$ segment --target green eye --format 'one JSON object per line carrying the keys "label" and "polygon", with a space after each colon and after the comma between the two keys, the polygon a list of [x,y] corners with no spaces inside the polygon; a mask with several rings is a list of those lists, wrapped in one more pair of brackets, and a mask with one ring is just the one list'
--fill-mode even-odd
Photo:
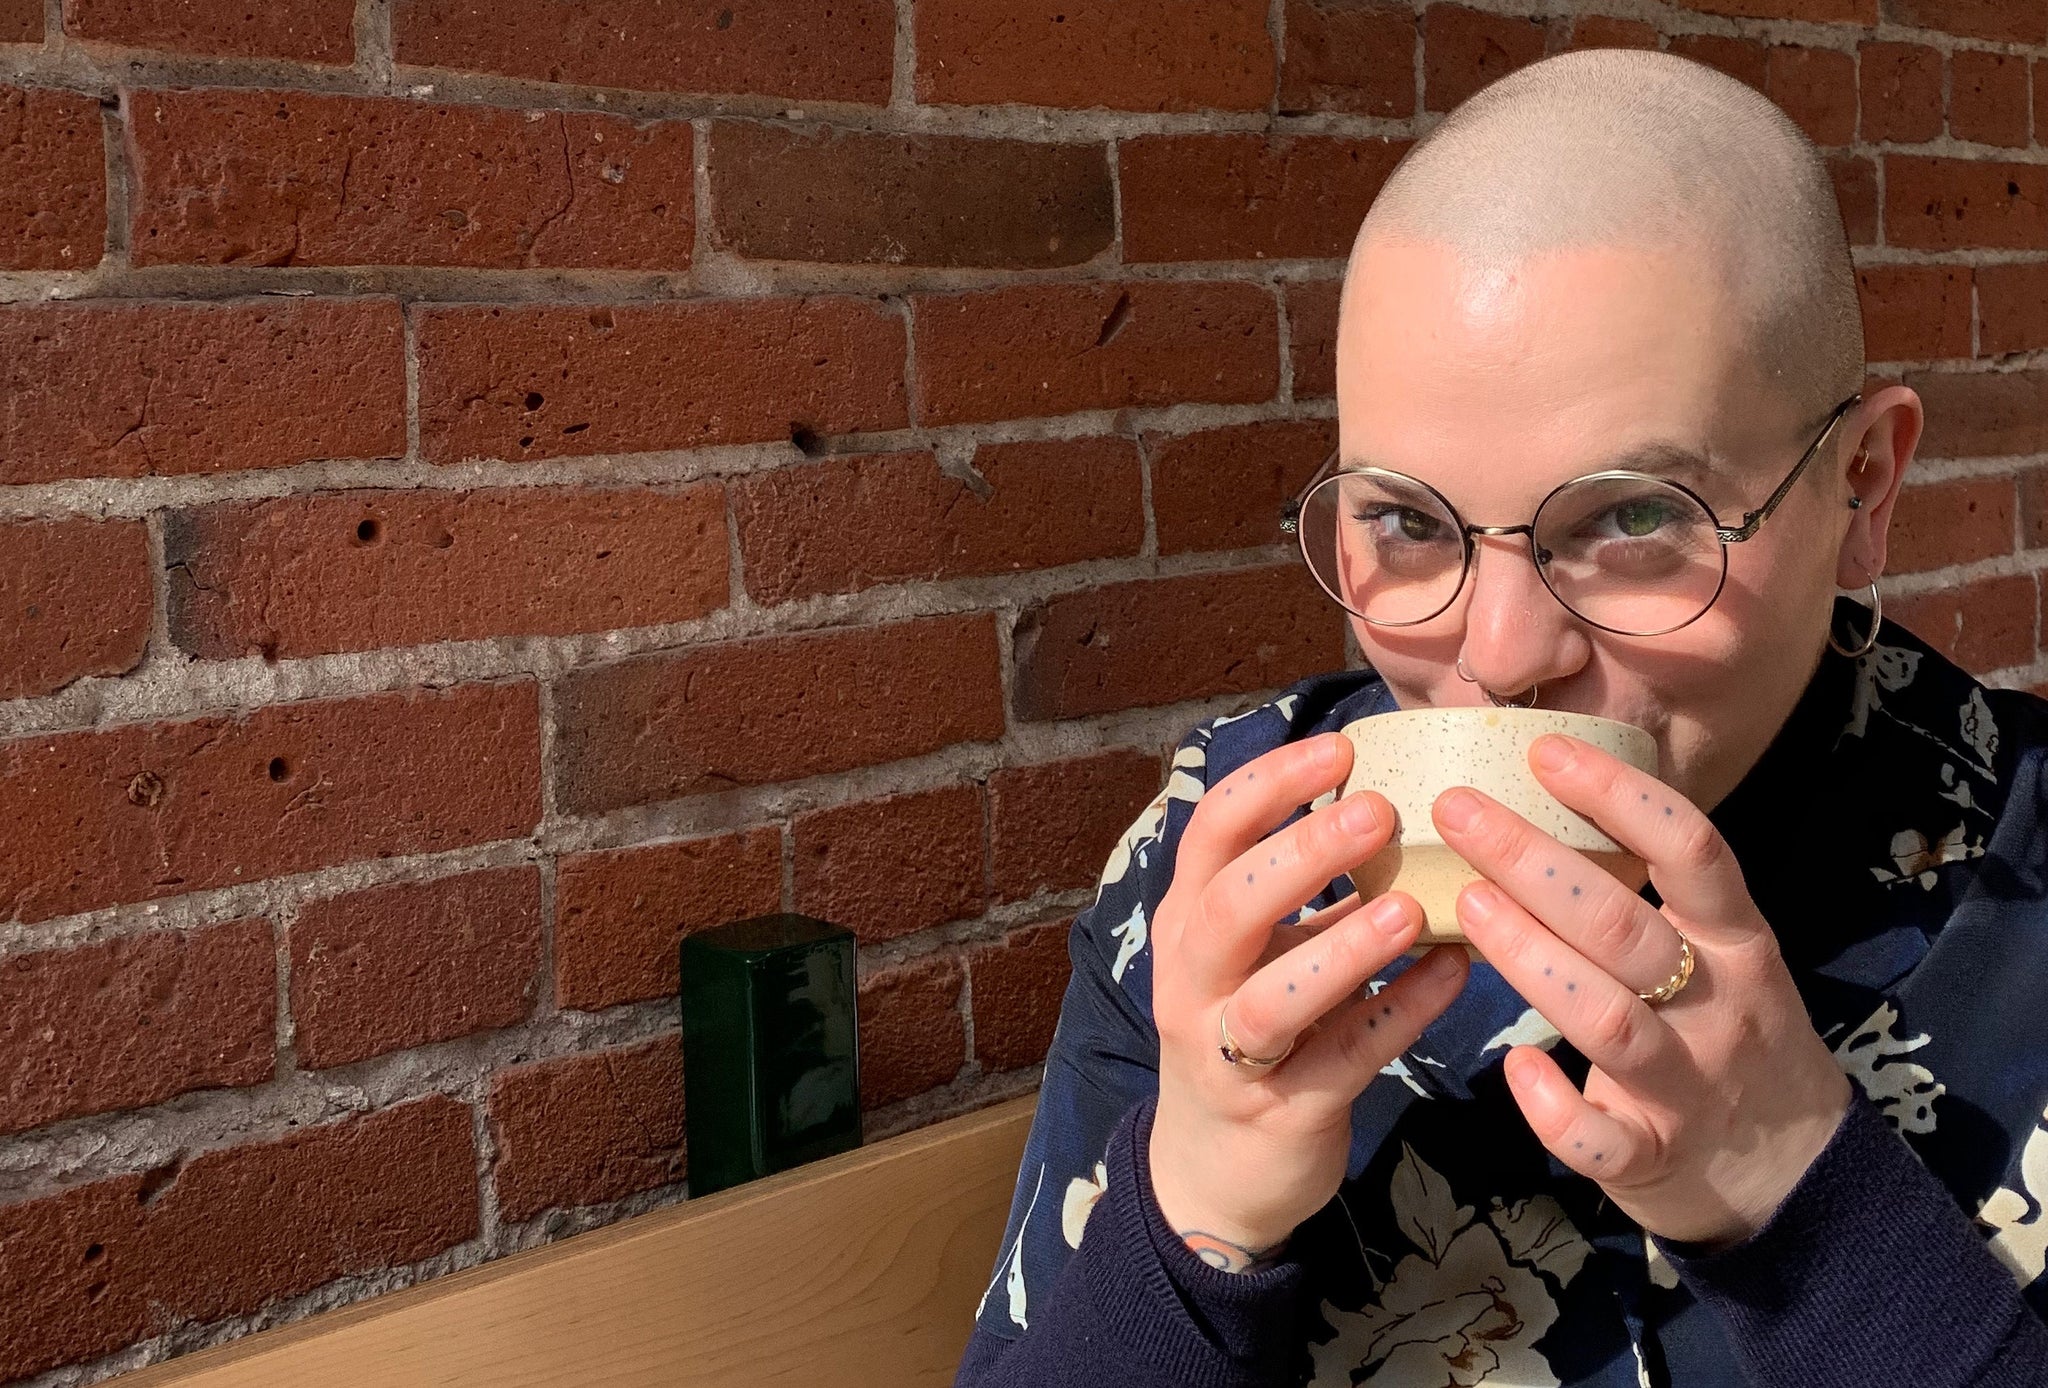
{"label": "green eye", "polygon": [[1653,498],[1642,498],[1621,503],[1615,507],[1613,514],[1615,524],[1621,533],[1631,538],[1641,538],[1651,535],[1670,519],[1670,507],[1660,500]]}
{"label": "green eye", "polygon": [[1403,534],[1411,541],[1423,542],[1434,538],[1438,529],[1438,524],[1431,518],[1411,509],[1403,509],[1399,514],[1399,523]]}

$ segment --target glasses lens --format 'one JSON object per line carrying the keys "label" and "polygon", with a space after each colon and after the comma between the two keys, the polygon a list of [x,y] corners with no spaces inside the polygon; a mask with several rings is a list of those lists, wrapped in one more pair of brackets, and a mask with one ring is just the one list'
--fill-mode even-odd
{"label": "glasses lens", "polygon": [[1442,611],[1456,596],[1463,579],[1465,555],[1462,533],[1446,506],[1428,490],[1389,475],[1349,471],[1326,478],[1304,500],[1299,526],[1300,543],[1313,573],[1325,590],[1352,613],[1380,625],[1404,625],[1424,621]]}
{"label": "glasses lens", "polygon": [[1705,613],[1718,595],[1725,572],[1725,554],[1709,512],[1685,490],[1645,477],[1592,478],[1572,482],[1546,501],[1534,526],[1544,580],[1563,604],[1585,620],[1615,632],[1655,636],[1682,627]]}

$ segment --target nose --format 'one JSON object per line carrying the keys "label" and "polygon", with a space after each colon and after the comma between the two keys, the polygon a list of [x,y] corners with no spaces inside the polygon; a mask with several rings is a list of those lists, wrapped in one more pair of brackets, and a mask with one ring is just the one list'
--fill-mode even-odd
{"label": "nose", "polygon": [[1551,683],[1568,677],[1584,666],[1592,651],[1583,626],[1548,590],[1537,570],[1525,536],[1478,536],[1463,594],[1463,640],[1460,653],[1467,673],[1482,687],[1504,697],[1515,698],[1534,685]]}

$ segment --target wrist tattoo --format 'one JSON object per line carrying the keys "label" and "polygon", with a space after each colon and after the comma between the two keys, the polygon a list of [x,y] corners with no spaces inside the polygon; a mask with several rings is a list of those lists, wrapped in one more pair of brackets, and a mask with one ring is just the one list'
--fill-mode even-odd
{"label": "wrist tattoo", "polygon": [[1176,1231],[1190,1249],[1209,1266],[1229,1273],[1245,1273],[1259,1270],[1275,1262],[1285,1240],[1261,1249],[1255,1249],[1197,1230]]}

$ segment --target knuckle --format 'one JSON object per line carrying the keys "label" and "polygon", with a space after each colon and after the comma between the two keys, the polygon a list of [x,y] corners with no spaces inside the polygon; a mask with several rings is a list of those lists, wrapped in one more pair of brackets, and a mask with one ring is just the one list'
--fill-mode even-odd
{"label": "knuckle", "polygon": [[1640,933],[1640,898],[1614,891],[1602,891],[1594,904],[1586,923],[1586,949],[1597,957],[1618,958],[1624,955]]}
{"label": "knuckle", "polygon": [[1632,994],[1616,989],[1592,1009],[1586,1023],[1588,1033],[1602,1051],[1626,1059],[1637,1055],[1642,1043],[1647,1009]]}
{"label": "knuckle", "polygon": [[1676,851],[1680,866],[1694,873],[1704,873],[1719,866],[1726,851],[1725,841],[1706,815],[1693,814],[1681,832]]}

